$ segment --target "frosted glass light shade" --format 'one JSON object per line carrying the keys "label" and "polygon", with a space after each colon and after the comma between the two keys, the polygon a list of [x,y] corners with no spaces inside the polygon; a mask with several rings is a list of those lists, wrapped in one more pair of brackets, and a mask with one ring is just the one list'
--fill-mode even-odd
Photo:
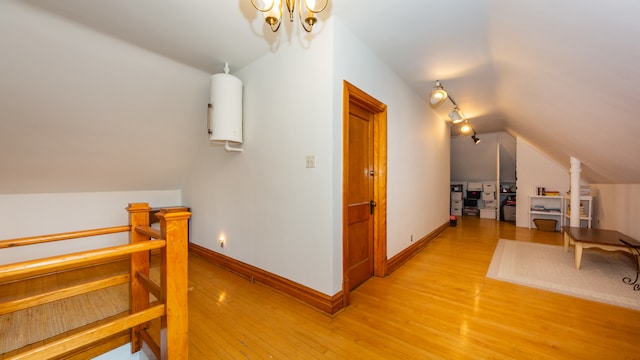
{"label": "frosted glass light shade", "polygon": [[447,99],[447,94],[445,90],[441,89],[435,89],[432,93],[430,99],[430,103],[435,106],[440,104]]}
{"label": "frosted glass light shade", "polygon": [[443,102],[447,99],[448,95],[446,91],[441,84],[439,80],[436,80],[436,84],[433,88],[430,97],[430,101],[431,105],[436,106],[442,103]]}
{"label": "frosted glass light shade", "polygon": [[464,117],[460,111],[459,109],[455,108],[448,114],[450,120],[455,124],[457,124],[463,121],[464,121]]}

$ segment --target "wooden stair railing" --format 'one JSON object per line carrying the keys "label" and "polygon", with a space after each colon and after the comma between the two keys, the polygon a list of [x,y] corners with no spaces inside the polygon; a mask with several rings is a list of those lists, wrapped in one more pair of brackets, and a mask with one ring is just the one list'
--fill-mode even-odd
{"label": "wooden stair railing", "polygon": [[[85,267],[130,256],[130,273],[55,290],[15,300],[0,303],[0,315],[13,312],[129,282],[130,286],[129,315],[59,338],[4,359],[47,359],[58,357],[119,333],[130,328],[132,353],[143,350],[148,358],[169,359],[188,359],[188,305],[187,301],[188,281],[187,276],[188,254],[188,220],[191,214],[184,208],[173,208],[163,209],[155,215],[160,221],[160,230],[149,227],[149,213],[151,209],[147,203],[131,203],[127,209],[129,213],[129,226],[114,227],[0,241],[0,249],[18,246],[26,246],[48,242],[123,232],[129,232],[130,244],[39,259],[4,265],[0,265],[0,283],[23,280],[35,276]],[[156,284],[149,276],[151,250],[160,250],[160,284]],[[160,345],[147,332],[149,321],[160,318]],[[150,293],[158,300],[150,304]]]}

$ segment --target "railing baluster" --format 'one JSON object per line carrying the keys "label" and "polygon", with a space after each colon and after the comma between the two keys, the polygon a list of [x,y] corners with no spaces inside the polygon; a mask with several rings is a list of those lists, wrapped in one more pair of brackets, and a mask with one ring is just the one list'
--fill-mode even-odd
{"label": "railing baluster", "polygon": [[[149,261],[150,253],[136,253],[131,255],[130,268],[130,313],[132,314],[143,310],[149,308],[149,294],[139,279],[135,274],[140,273],[149,276]],[[131,244],[149,240],[149,236],[133,231],[138,226],[149,226],[149,214],[151,207],[146,203],[130,203],[127,209],[129,213],[129,224],[133,230],[129,232],[129,239]],[[131,330],[131,339],[132,353],[138,352],[141,348],[140,330],[146,328],[146,324],[134,326]]]}

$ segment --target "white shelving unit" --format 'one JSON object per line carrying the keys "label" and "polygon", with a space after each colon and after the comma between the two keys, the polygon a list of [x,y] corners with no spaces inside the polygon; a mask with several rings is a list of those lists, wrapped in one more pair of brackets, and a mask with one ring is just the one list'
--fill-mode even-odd
{"label": "white shelving unit", "polygon": [[450,215],[461,216],[463,215],[462,211],[463,207],[463,191],[464,185],[460,183],[451,183],[451,188]]}
{"label": "white shelving unit", "polygon": [[[500,182],[498,209],[498,220],[511,221],[515,222],[515,209],[515,205],[509,207],[506,209],[514,209],[512,212],[505,211],[504,204],[508,197],[516,195],[516,182],[508,182]],[[504,215],[502,218],[500,214]]]}
{"label": "white shelving unit", "polygon": [[564,197],[560,196],[553,196],[531,195],[530,194],[528,203],[529,215],[529,229],[532,229],[533,219],[539,218],[548,219],[553,219],[557,220],[556,230],[560,230],[563,225],[564,215]]}
{"label": "white shelving unit", "polygon": [[[593,207],[593,196],[580,195],[580,208],[581,213],[580,220],[580,227],[592,228],[592,219],[593,215],[592,211]],[[564,224],[569,225],[570,223],[570,195],[565,196],[565,205],[564,209],[565,220]]]}

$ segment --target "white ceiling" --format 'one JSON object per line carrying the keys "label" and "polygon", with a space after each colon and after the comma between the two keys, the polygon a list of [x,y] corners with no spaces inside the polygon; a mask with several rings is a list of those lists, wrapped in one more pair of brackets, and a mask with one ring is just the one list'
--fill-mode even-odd
{"label": "white ceiling", "polygon": [[[583,174],[590,182],[611,183],[640,183],[640,119],[640,2],[636,0],[580,1],[524,0],[453,0],[445,1],[331,0],[330,6],[321,17],[321,22],[330,16],[336,16],[426,100],[436,79],[440,79],[479,134],[505,130],[526,140],[548,156],[568,168],[570,155],[583,161]],[[24,0],[23,2],[209,73],[220,72],[225,61],[237,70],[269,51],[277,51],[279,41],[286,41],[270,32],[248,0]],[[435,109],[444,119],[451,107],[447,104]],[[286,23],[280,31],[291,31],[291,25]]]}

